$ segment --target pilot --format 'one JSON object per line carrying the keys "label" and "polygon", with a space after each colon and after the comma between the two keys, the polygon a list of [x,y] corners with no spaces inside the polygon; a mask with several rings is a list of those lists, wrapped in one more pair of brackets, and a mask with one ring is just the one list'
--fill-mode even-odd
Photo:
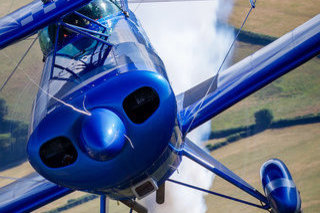
{"label": "pilot", "polygon": [[[108,0],[94,0],[85,6],[78,10],[78,12],[94,20],[98,20],[102,18],[115,13],[119,11],[118,6]],[[40,43],[41,47],[47,54],[43,54],[46,55],[52,50],[56,35],[57,26],[56,24],[52,24],[43,30],[42,30],[49,38],[44,38],[40,36]],[[74,14],[70,14],[63,19],[64,22],[70,24],[85,28],[89,27],[90,23],[88,20]],[[95,40],[87,38],[83,38],[78,41],[73,42],[73,44],[76,49],[72,48],[69,49],[73,51],[77,54],[80,52],[84,52],[86,48],[90,47]],[[61,27],[59,33],[58,45],[66,44],[68,42],[77,35],[73,32],[65,28]],[[47,30],[46,33],[43,31]],[[68,55],[73,55],[72,53]]]}

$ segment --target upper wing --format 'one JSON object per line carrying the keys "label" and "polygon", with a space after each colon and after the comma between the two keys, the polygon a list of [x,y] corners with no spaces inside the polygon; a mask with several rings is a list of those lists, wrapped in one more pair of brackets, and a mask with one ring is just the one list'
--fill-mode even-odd
{"label": "upper wing", "polygon": [[31,3],[17,10],[12,13],[5,16],[0,19],[0,49],[1,49],[21,39],[34,33],[38,30],[46,26],[52,22],[58,20],[62,16],[69,13],[86,4],[92,0],[63,0],[49,1],[48,3],[44,3],[40,0],[36,0]]}
{"label": "upper wing", "polygon": [[[304,63],[320,53],[320,14],[304,24],[248,57],[229,68],[219,73],[219,75],[198,85],[183,93],[177,96],[180,123],[182,127],[182,131],[184,135],[200,125],[231,106],[279,77]],[[210,84],[210,90],[207,92]]]}
{"label": "upper wing", "polygon": [[61,187],[45,179],[37,173],[33,173],[8,185],[0,189],[0,212],[29,212],[51,202],[72,192],[72,190],[67,188]]}

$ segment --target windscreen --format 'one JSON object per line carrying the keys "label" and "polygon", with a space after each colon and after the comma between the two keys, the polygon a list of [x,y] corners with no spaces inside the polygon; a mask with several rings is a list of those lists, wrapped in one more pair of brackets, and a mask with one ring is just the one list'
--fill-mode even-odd
{"label": "windscreen", "polygon": [[[62,27],[61,26],[59,33],[58,46],[64,46],[57,52],[72,57],[76,56],[83,51],[87,51],[94,46],[94,40],[86,38],[84,39],[75,39],[76,34]],[[94,20],[99,20],[120,12],[120,7],[118,3],[112,1],[106,0],[94,0],[77,11],[78,12]],[[43,29],[39,32],[39,40],[42,51],[45,57],[52,52],[54,45],[57,29],[57,24],[52,24],[47,27]],[[64,22],[70,24],[86,28],[92,28],[93,26],[88,20],[79,16],[75,14],[70,14],[63,19]],[[108,31],[110,31],[113,29],[107,28]],[[110,32],[103,32],[106,33],[110,33]],[[65,44],[69,42],[69,44]]]}

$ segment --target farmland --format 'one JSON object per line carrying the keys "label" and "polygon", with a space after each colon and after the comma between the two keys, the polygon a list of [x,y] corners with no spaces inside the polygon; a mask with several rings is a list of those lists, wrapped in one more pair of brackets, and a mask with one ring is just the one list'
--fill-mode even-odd
{"label": "farmland", "polygon": [[[303,201],[304,212],[320,212],[320,189],[316,186],[320,180],[320,149],[320,124],[313,124],[274,130],[268,130],[249,138],[243,139],[235,143],[214,151],[212,155],[223,162],[251,184],[261,190],[259,170],[264,161],[272,157],[279,157],[287,163],[300,190]],[[219,115],[212,119],[212,130],[219,130],[227,129],[254,123],[254,113],[262,109],[269,109],[277,120],[310,114],[320,113],[320,58],[315,58],[256,93],[245,99]],[[253,12],[245,26],[245,30],[265,35],[278,37],[298,26],[320,12],[320,5],[317,0],[302,1],[294,0],[277,1],[273,0],[258,0],[257,7]],[[28,78],[39,81],[43,64],[42,57],[38,44],[36,44],[4,91],[0,96],[6,100],[9,107],[9,118],[21,120],[27,123],[29,119],[29,113],[37,88]],[[26,40],[0,51],[0,85],[4,81],[32,40]],[[255,209],[213,197],[207,197],[208,212],[260,212]],[[243,19],[249,8],[249,0],[236,0],[229,23],[237,28],[241,25]],[[237,42],[232,60],[234,64],[264,46],[247,43]],[[250,199],[249,197],[220,179],[216,178],[211,189],[245,199]],[[28,162],[0,173],[1,176],[7,176],[17,178],[23,177],[33,171]],[[36,211],[42,212],[54,209],[86,194],[81,192],[75,192],[63,198]],[[68,212],[97,212],[99,201],[95,199],[87,203],[68,210]],[[8,9],[12,10],[30,1],[19,1],[1,1],[0,14],[3,15]],[[121,212],[128,211],[122,205],[118,206],[116,202],[111,202],[112,212]],[[8,179],[0,179],[1,187],[13,181]],[[220,140],[211,140],[206,143],[214,144]]]}

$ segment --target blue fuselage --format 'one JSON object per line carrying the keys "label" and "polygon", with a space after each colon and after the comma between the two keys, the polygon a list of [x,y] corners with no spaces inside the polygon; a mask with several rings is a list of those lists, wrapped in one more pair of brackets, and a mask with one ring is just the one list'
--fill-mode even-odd
{"label": "blue fuselage", "polygon": [[[149,179],[157,188],[175,171],[182,158],[171,147],[179,147],[182,141],[177,119],[177,106],[175,96],[169,83],[163,63],[154,50],[139,23],[132,12],[128,18],[122,12],[98,20],[111,28],[107,41],[113,45],[111,46],[79,36],[77,36],[57,52],[54,69],[51,74],[52,58],[52,53],[47,54],[40,88],[34,105],[30,136],[28,144],[28,154],[31,165],[43,176],[54,183],[76,190],[81,190],[99,194],[106,194],[115,199],[124,199],[138,196],[133,189]],[[79,48],[80,43],[85,51],[80,51],[72,56],[62,49],[69,45],[73,45]],[[121,122],[121,127],[116,125]]]}

